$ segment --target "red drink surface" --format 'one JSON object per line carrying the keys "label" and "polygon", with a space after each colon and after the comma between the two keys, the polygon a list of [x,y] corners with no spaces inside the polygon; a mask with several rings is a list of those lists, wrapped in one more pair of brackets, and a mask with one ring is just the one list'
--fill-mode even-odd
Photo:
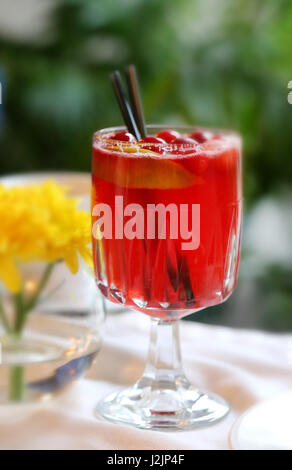
{"label": "red drink surface", "polygon": [[[202,144],[158,144],[155,153],[155,144],[147,145],[113,141],[110,134],[96,134],[93,145],[92,188],[92,209],[97,204],[107,204],[112,210],[112,238],[93,239],[93,249],[96,280],[101,291],[110,300],[159,318],[182,316],[205,307],[220,303],[230,295],[236,284],[239,259],[242,210],[241,177],[241,140],[236,134],[219,133]],[[194,249],[186,250],[181,247],[184,241],[179,233],[176,239],[170,239],[170,220],[167,216],[164,229],[167,238],[159,238],[157,228],[154,239],[147,238],[147,219],[145,215],[144,235],[142,239],[129,239],[123,235],[117,239],[115,233],[117,222],[114,217],[116,196],[123,196],[123,208],[130,204],[137,204],[143,208],[145,214],[150,204],[176,205],[187,204],[190,222],[192,218],[192,204],[200,204],[200,244]],[[122,229],[131,217],[123,216]],[[98,217],[93,216],[94,228]]]}

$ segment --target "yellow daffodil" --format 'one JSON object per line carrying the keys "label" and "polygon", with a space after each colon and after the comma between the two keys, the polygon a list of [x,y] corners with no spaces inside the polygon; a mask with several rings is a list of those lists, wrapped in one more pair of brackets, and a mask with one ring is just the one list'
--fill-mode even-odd
{"label": "yellow daffodil", "polygon": [[67,196],[66,189],[51,181],[40,184],[35,184],[27,186],[7,188],[0,184],[0,280],[11,292],[16,293],[21,289],[21,281],[18,266],[19,262],[40,261],[52,263],[63,259],[71,272],[75,274],[78,270],[78,253],[82,256],[87,263],[91,263],[91,254],[90,243],[91,239],[90,214],[77,208],[79,200]]}

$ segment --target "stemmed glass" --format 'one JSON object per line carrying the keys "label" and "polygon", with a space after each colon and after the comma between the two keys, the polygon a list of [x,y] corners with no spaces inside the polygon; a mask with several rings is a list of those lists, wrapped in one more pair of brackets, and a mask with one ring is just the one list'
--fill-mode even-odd
{"label": "stemmed glass", "polygon": [[[183,371],[181,359],[179,336],[179,319],[189,314],[225,301],[235,288],[239,261],[242,207],[241,162],[241,139],[237,134],[224,131],[176,127],[174,131],[183,135],[189,135],[195,131],[207,136],[203,143],[195,146],[190,143],[157,143],[127,142],[113,138],[114,134],[126,128],[111,128],[96,132],[93,139],[92,192],[92,211],[94,262],[97,285],[104,296],[111,301],[146,314],[151,318],[151,327],[149,353],[144,374],[133,387],[108,396],[98,404],[98,413],[110,420],[133,425],[140,428],[166,430],[183,430],[217,421],[227,414],[229,407],[225,400],[213,394],[200,391],[190,384]],[[147,134],[152,135],[168,128],[165,126],[147,126]]]}

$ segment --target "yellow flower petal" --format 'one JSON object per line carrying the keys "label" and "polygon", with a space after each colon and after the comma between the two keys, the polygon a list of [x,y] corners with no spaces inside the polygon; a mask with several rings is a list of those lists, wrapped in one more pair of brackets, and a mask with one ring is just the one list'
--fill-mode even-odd
{"label": "yellow flower petal", "polygon": [[90,247],[86,246],[87,247],[81,247],[79,250],[80,254],[86,263],[91,267],[93,267],[93,264],[92,251]]}
{"label": "yellow flower petal", "polygon": [[9,290],[13,293],[16,293],[20,291],[21,287],[21,281],[20,274],[16,265],[13,260],[12,260],[8,258],[2,258],[0,262],[0,279],[6,287]]}
{"label": "yellow flower petal", "polygon": [[87,248],[91,240],[91,219],[90,214],[78,208],[78,199],[67,195],[66,189],[51,180],[41,184],[34,184],[27,186],[20,186],[8,188],[0,185],[0,265],[1,273],[0,277],[5,285],[11,286],[14,291],[19,289],[19,276],[14,261],[25,262],[37,260],[47,262],[52,262],[64,259],[70,270],[75,274],[78,270],[78,252],[82,255],[87,262],[91,263],[91,257]]}
{"label": "yellow flower petal", "polygon": [[64,260],[67,266],[72,273],[72,274],[76,274],[78,271],[78,258],[76,250],[69,250],[71,251],[67,251],[64,255]]}

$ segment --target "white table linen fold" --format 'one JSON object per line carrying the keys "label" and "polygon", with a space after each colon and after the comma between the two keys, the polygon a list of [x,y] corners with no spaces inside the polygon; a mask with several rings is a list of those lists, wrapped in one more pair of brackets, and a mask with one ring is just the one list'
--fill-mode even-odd
{"label": "white table linen fold", "polygon": [[249,407],[264,400],[272,398],[292,389],[292,335],[272,334],[254,331],[241,330],[181,321],[181,344],[186,375],[193,384],[201,389],[216,393],[225,398],[231,404],[231,411],[227,417],[219,423],[190,431],[170,432],[162,432],[142,430],[123,425],[110,423],[95,415],[96,403],[108,393],[133,384],[142,374],[147,353],[150,323],[146,316],[133,312],[127,312],[122,314],[113,314],[108,318],[104,343],[94,365],[83,379],[49,403],[28,404],[0,406],[0,449],[64,449],[119,450],[150,449],[154,450],[221,449],[228,449],[230,429],[237,418]]}

